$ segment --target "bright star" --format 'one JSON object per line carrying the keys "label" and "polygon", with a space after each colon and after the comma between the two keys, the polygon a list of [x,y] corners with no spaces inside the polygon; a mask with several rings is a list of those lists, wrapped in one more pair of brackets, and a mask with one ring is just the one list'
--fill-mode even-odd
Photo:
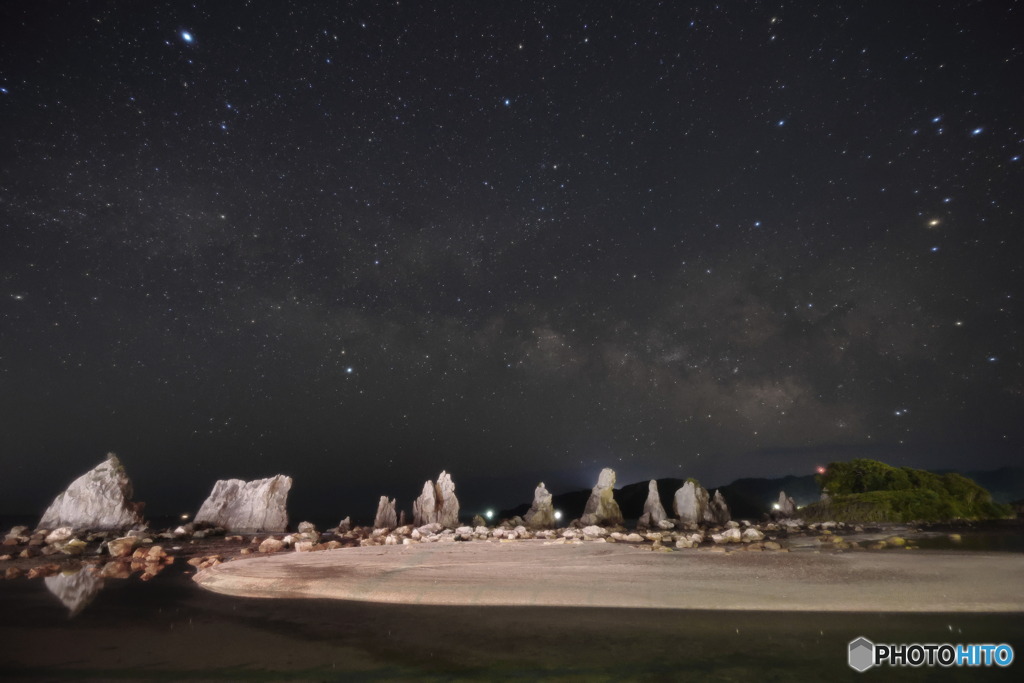
{"label": "bright star", "polygon": [[970,134],[972,137],[980,135],[983,131],[984,130],[981,126],[977,128],[973,129]]}
{"label": "bright star", "polygon": [[0,93],[7,94],[9,93],[8,89],[5,87],[0,87]]}
{"label": "bright star", "polygon": [[940,122],[942,117],[941,116],[937,116],[932,118],[932,123],[936,123]]}
{"label": "bright star", "polygon": [[504,106],[510,106],[510,99],[505,98],[503,101]]}
{"label": "bright star", "polygon": [[351,374],[354,372],[354,368],[350,366],[345,369],[346,374]]}
{"label": "bright star", "polygon": [[781,127],[785,125],[785,121],[784,119],[777,121],[777,126]]}
{"label": "bright star", "polygon": [[939,247],[938,246],[934,246],[930,248],[931,253],[932,252],[937,252],[939,251]]}
{"label": "bright star", "polygon": [[936,218],[937,219],[932,219],[928,222],[928,226],[931,227],[935,227],[939,225],[941,221],[940,220]]}
{"label": "bright star", "polygon": [[194,39],[193,35],[187,31],[182,31],[180,35],[182,39],[187,43],[192,43]]}
{"label": "bright star", "polygon": [[987,361],[991,363],[994,363],[998,361],[998,358],[995,356],[991,356],[987,358]]}

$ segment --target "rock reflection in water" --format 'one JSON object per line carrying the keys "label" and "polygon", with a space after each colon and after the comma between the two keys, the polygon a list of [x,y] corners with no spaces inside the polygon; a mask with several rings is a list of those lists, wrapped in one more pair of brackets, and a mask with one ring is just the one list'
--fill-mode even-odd
{"label": "rock reflection in water", "polygon": [[82,569],[76,572],[67,572],[45,577],[44,581],[47,589],[57,597],[69,610],[69,619],[77,616],[95,597],[103,588],[103,579],[90,569]]}

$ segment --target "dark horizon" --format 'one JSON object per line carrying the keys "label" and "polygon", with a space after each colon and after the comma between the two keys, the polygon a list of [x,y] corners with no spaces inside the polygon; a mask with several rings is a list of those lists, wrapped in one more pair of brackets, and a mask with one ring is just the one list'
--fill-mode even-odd
{"label": "dark horizon", "polygon": [[354,3],[343,7],[272,2],[203,5],[9,2],[0,7],[0,468],[0,512],[47,505],[64,486],[114,450],[152,510],[195,511],[216,479],[292,475],[294,503],[334,516],[371,514],[381,494],[407,505],[443,468],[452,474],[465,505],[510,506],[529,499],[538,480],[561,489],[592,487],[600,467],[613,467],[622,482],[680,475],[719,485],[740,477],[804,473],[830,460],[865,456],[925,469],[985,470],[1019,463],[1024,437],[1024,364],[1021,357],[1024,233],[1024,54],[1019,3],[735,3],[712,5]]}

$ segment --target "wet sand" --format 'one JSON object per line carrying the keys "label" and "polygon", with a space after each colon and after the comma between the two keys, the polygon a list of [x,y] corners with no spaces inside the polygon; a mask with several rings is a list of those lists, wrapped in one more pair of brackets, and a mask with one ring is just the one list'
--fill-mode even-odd
{"label": "wet sand", "polygon": [[684,610],[745,610],[866,612],[1024,612],[1024,556],[1016,554],[901,551],[850,553],[653,552],[623,544],[547,545],[538,540],[512,543],[453,543],[366,547],[307,553],[289,553],[226,563],[198,573],[193,580],[208,590],[229,595],[262,598],[319,598],[413,605],[650,608]]}

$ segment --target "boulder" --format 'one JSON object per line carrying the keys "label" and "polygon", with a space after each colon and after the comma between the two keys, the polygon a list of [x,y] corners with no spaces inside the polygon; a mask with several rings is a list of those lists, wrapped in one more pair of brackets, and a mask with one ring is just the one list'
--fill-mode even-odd
{"label": "boulder", "polygon": [[348,516],[341,520],[337,528],[337,533],[344,533],[350,531],[352,527],[350,516]]}
{"label": "boulder", "polygon": [[655,526],[660,528],[661,523],[667,519],[667,514],[661,502],[656,480],[650,480],[648,495],[644,505],[643,512],[638,522],[638,526],[644,528],[654,527]]}
{"label": "boulder", "polygon": [[742,540],[745,542],[756,542],[764,540],[764,534],[756,528],[750,527],[751,528],[744,529],[742,533]]}
{"label": "boulder", "polygon": [[285,547],[284,541],[270,537],[260,543],[258,550],[262,553],[272,553],[280,551]]}
{"label": "boulder", "polygon": [[379,502],[377,511],[374,522],[374,528],[391,530],[397,527],[398,520],[396,510],[396,499],[388,499],[387,496],[381,496]]}
{"label": "boulder", "polygon": [[582,526],[603,525],[610,526],[623,524],[623,516],[617,503],[614,499],[614,486],[616,482],[615,472],[610,468],[604,468],[601,472],[597,483],[593,489],[580,520]]}
{"label": "boulder", "polygon": [[107,459],[72,482],[65,491],[58,495],[44,513],[37,527],[50,529],[65,526],[77,529],[102,530],[121,530],[144,523],[141,514],[143,504],[131,502],[132,486],[123,466],[114,453],[108,453]]}
{"label": "boulder", "polygon": [[730,522],[731,516],[728,506],[725,501],[719,490],[716,490],[713,497],[711,497],[705,510],[704,521],[710,524],[718,525],[722,525]]}
{"label": "boulder", "polygon": [[270,478],[246,482],[238,479],[220,480],[216,482],[210,495],[202,505],[194,520],[197,525],[203,523],[230,531],[247,533],[284,532],[288,523],[286,506],[288,494],[292,484],[292,479],[282,474]]}
{"label": "boulder", "polygon": [[439,476],[436,484],[429,480],[425,482],[422,493],[413,503],[413,524],[418,527],[433,524],[439,524],[441,528],[453,529],[459,526],[458,517],[459,505],[455,492],[455,486],[450,476],[443,470]]}
{"label": "boulder", "polygon": [[121,558],[130,556],[138,544],[139,539],[135,537],[122,537],[124,538],[112,539],[106,543],[106,547],[109,554],[114,558]]}
{"label": "boulder", "polygon": [[545,485],[542,481],[536,488],[534,498],[531,506],[524,518],[525,526],[531,529],[549,529],[555,527],[555,517],[551,493],[546,489]]}
{"label": "boulder", "polygon": [[61,573],[44,577],[46,588],[60,600],[69,609],[69,617],[74,617],[79,613],[93,600],[103,587],[103,580],[99,575],[86,569],[71,573]]}
{"label": "boulder", "polygon": [[680,522],[686,524],[696,524],[704,521],[709,501],[708,492],[694,480],[689,478],[675,494],[673,504],[674,511]]}
{"label": "boulder", "polygon": [[788,497],[784,491],[780,491],[779,497],[775,509],[775,514],[781,518],[791,518],[796,512],[796,505],[794,500],[792,497]]}

